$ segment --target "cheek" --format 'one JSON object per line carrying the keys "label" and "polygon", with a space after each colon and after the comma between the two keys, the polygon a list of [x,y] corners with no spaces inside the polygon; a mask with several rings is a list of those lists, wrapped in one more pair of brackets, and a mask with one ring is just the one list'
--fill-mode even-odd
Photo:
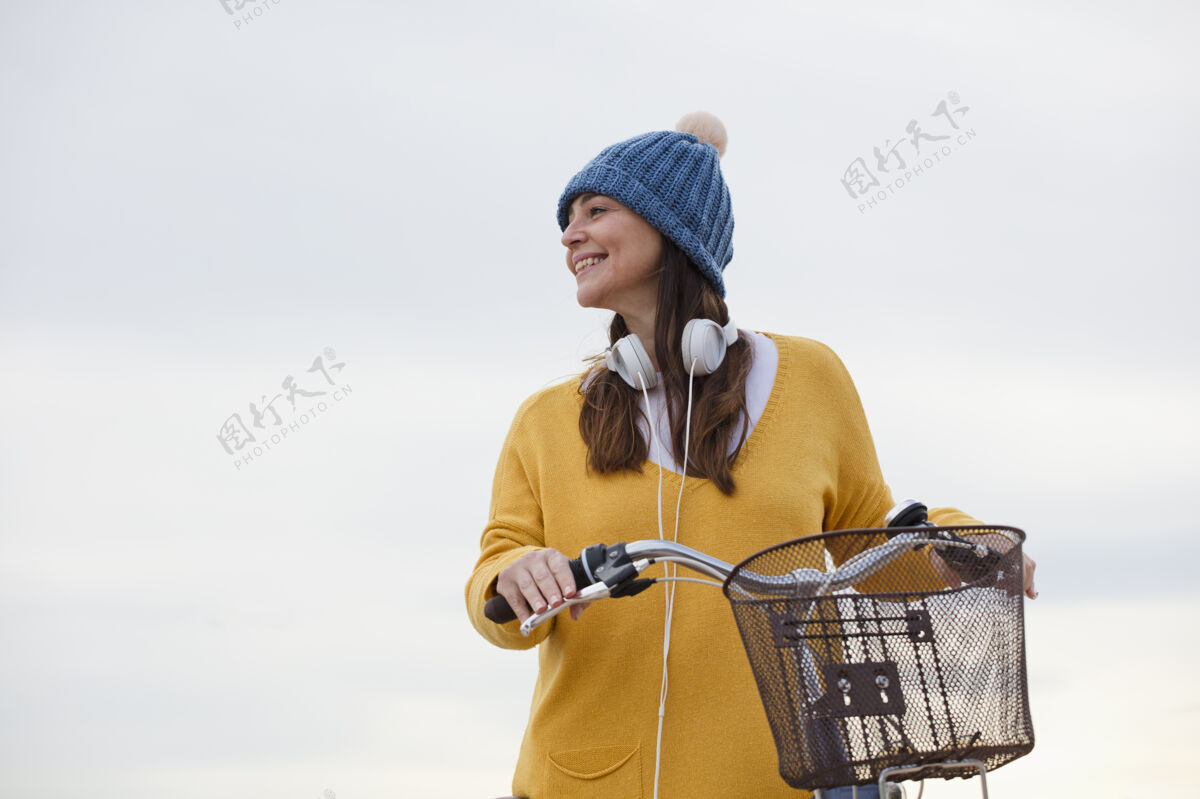
{"label": "cheek", "polygon": [[656,241],[645,249],[644,254],[646,268],[648,272],[656,272],[660,263],[663,249],[660,242]]}
{"label": "cheek", "polygon": [[661,257],[663,250],[662,236],[655,229],[651,228],[647,231],[643,240],[642,249],[648,259],[657,264]]}

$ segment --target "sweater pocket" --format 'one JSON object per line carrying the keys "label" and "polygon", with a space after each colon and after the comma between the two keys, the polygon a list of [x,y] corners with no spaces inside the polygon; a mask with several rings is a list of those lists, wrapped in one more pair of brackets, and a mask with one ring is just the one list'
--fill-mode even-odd
{"label": "sweater pocket", "polygon": [[614,745],[549,753],[545,771],[544,796],[555,799],[640,799],[642,792],[640,745]]}

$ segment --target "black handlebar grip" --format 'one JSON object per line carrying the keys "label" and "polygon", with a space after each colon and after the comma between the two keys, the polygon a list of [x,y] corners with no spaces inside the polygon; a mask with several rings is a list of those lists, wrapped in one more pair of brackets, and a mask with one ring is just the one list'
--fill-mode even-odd
{"label": "black handlebar grip", "polygon": [[516,619],[516,615],[505,597],[498,594],[487,600],[484,609],[484,613],[485,617],[497,624],[502,624]]}
{"label": "black handlebar grip", "polygon": [[[503,624],[515,620],[517,617],[506,598],[498,594],[487,600],[484,609],[485,617],[497,624]],[[584,567],[581,554],[579,558],[571,559],[569,563],[575,582],[576,591],[580,590],[593,582],[589,577]]]}

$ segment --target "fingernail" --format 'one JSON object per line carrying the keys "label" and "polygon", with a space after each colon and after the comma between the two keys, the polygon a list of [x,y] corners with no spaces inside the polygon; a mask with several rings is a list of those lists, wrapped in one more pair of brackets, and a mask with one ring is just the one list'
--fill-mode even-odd
{"label": "fingernail", "polygon": [[561,602],[561,597],[555,595],[550,596],[550,605],[555,606]]}
{"label": "fingernail", "polygon": [[564,585],[564,590],[567,595],[571,595],[575,594],[576,588],[572,585]]}

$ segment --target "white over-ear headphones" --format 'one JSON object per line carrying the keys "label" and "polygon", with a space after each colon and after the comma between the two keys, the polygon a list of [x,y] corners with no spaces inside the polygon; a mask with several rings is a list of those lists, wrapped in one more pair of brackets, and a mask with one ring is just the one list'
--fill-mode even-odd
{"label": "white over-ear headphones", "polygon": [[[684,328],[681,345],[684,368],[696,376],[708,375],[715,371],[723,361],[727,348],[738,339],[738,330],[732,319],[723,327],[711,319],[692,319]],[[606,364],[609,369],[617,373],[631,386],[637,389],[651,389],[659,382],[652,362],[638,335],[632,333],[616,341],[606,353]]]}

